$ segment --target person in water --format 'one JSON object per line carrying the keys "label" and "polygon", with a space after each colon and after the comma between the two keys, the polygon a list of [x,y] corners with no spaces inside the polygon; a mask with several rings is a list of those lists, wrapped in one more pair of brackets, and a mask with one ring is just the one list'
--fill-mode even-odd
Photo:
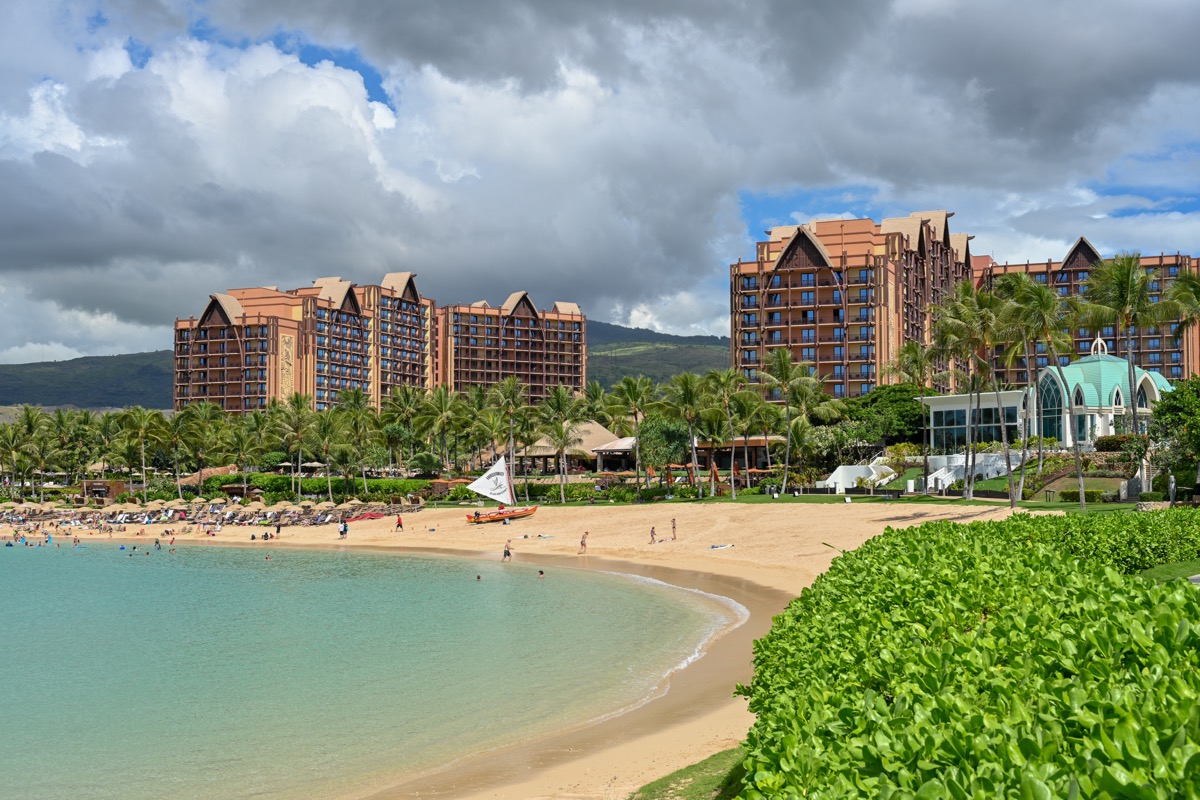
{"label": "person in water", "polygon": [[511,538],[505,542],[503,553],[502,562],[506,562],[511,561],[512,555]]}
{"label": "person in water", "polygon": [[543,570],[539,570],[538,573],[538,578],[541,579],[545,577],[545,574]]}

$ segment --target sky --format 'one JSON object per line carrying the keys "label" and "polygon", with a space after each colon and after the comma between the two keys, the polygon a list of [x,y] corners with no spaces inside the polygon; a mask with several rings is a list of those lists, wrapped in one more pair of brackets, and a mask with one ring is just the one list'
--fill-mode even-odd
{"label": "sky", "polygon": [[1194,52],[1200,2],[1048,3],[1043,0],[505,0],[6,0],[0,54],[0,364],[168,349],[174,318],[200,314],[210,293],[261,284],[295,288],[327,274],[370,284],[389,271],[414,271],[420,292],[444,304],[502,299],[524,289],[538,307],[577,301],[590,318],[677,333],[729,334],[728,264],[752,254],[769,227],[830,217],[905,216],[913,210],[952,210],[951,231],[975,234],[971,252],[1010,262],[1057,259],[1082,235],[1106,255],[1128,250],[1200,254],[1200,61]]}

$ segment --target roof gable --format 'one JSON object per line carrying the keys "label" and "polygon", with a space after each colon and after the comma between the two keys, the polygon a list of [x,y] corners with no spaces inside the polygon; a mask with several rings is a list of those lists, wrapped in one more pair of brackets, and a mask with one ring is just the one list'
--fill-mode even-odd
{"label": "roof gable", "polygon": [[781,251],[776,260],[773,269],[788,269],[822,267],[829,268],[833,266],[831,257],[820,241],[808,227],[802,225],[796,227],[795,233]]}
{"label": "roof gable", "polygon": [[502,311],[506,316],[531,317],[535,318],[539,317],[537,310],[529,299],[527,292],[523,291],[518,291],[511,294],[502,306]]}
{"label": "roof gable", "polygon": [[419,302],[420,296],[415,284],[415,273],[409,272],[393,272],[385,274],[380,285],[397,293],[404,299],[413,302]]}
{"label": "roof gable", "polygon": [[1069,250],[1062,263],[1062,269],[1086,269],[1103,259],[1093,245],[1084,237],[1080,237]]}
{"label": "roof gable", "polygon": [[210,295],[210,302],[200,317],[198,325],[202,327],[217,326],[230,326],[236,324],[236,320],[244,316],[245,312],[239,301],[227,294],[218,293]]}

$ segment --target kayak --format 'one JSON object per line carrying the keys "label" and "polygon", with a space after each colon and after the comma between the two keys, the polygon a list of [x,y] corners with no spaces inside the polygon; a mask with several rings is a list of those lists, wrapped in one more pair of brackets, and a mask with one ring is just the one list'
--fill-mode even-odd
{"label": "kayak", "polygon": [[517,519],[533,515],[537,511],[538,505],[526,507],[509,508],[487,512],[475,512],[466,516],[466,521],[471,524],[478,524],[496,522],[501,522],[505,520]]}

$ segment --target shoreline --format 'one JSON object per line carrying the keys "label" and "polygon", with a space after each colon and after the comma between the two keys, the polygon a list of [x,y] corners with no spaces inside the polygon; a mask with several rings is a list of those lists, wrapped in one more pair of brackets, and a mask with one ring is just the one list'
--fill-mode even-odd
{"label": "shoreline", "polygon": [[[748,608],[749,620],[710,641],[703,656],[669,677],[666,692],[624,713],[459,760],[362,796],[377,800],[424,797],[490,800],[573,798],[580,800],[613,800],[626,797],[642,785],[743,741],[753,719],[742,699],[731,696],[735,685],[752,677],[752,642],[769,631],[773,618],[843,550],[851,550],[888,527],[905,527],[934,519],[968,520],[1007,517],[1008,508],[944,505],[914,507],[885,504],[688,504],[541,508],[537,515],[512,524],[468,525],[463,517],[472,507],[426,510],[405,516],[406,532],[394,532],[394,518],[352,523],[349,539],[338,540],[335,525],[285,527],[280,541],[248,541],[255,528],[231,527],[214,537],[176,533],[176,546],[232,545],[271,552],[290,549],[355,550],[499,560],[505,540],[512,538],[515,562],[547,568],[577,568],[640,575],[730,598]],[[110,541],[144,543],[162,537],[161,528],[149,528],[143,537],[127,531]],[[590,530],[589,555],[576,555],[580,534]],[[648,535],[653,525],[668,539],[651,546]],[[84,543],[108,541],[106,534],[81,535]],[[669,540],[672,520],[678,519],[679,539]]]}

